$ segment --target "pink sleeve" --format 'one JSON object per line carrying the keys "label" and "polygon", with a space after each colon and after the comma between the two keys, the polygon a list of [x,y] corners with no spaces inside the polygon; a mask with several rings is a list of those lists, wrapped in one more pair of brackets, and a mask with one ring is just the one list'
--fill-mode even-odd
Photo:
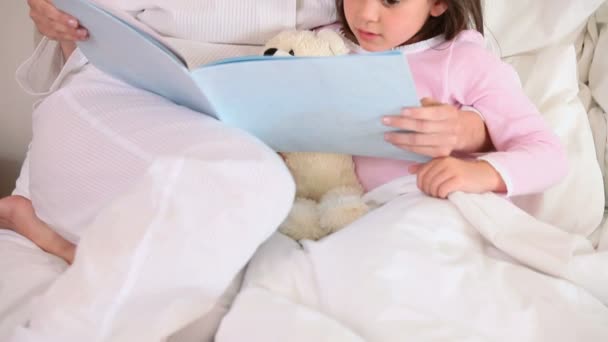
{"label": "pink sleeve", "polygon": [[566,152],[558,137],[550,128],[535,106],[523,91],[517,74],[511,66],[505,63],[477,44],[464,42],[454,47],[448,77],[450,83],[449,87],[455,101],[478,110],[484,118],[491,139],[497,151],[484,155],[479,158],[488,162],[499,172],[506,184],[509,196],[514,196],[541,192],[563,179],[568,171]]}

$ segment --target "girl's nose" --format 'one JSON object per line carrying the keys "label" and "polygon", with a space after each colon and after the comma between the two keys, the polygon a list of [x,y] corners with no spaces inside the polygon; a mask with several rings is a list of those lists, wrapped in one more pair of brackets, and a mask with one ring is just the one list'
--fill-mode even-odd
{"label": "girl's nose", "polygon": [[378,21],[381,8],[382,4],[382,1],[376,0],[360,0],[359,15],[362,20],[370,22],[374,22]]}

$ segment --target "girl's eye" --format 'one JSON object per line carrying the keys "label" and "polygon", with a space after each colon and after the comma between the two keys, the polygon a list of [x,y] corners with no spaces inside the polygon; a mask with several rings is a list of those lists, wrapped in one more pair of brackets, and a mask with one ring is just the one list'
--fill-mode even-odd
{"label": "girl's eye", "polygon": [[400,0],[382,0],[383,5],[387,7],[390,7],[396,5],[400,3]]}

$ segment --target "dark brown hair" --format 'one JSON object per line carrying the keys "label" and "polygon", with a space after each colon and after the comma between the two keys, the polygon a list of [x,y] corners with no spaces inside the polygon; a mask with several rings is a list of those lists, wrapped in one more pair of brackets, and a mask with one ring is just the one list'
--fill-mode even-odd
{"label": "dark brown hair", "polygon": [[[481,0],[440,0],[445,2],[448,6],[447,10],[441,15],[437,17],[430,16],[419,32],[403,44],[407,44],[432,38],[438,35],[444,34],[446,40],[451,40],[461,32],[467,29],[475,29],[484,35],[482,8]],[[345,17],[343,0],[336,0],[336,5],[338,17],[343,27],[345,36],[355,42],[357,41],[347,22]]]}

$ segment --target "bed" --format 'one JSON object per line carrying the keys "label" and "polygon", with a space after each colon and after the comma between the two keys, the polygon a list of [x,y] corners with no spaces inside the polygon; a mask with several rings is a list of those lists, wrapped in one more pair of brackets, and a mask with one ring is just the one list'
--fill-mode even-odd
{"label": "bed", "polygon": [[[214,308],[202,317],[181,316],[159,323],[184,328],[171,336],[170,341],[239,341],[246,339],[256,341],[401,341],[406,338],[421,341],[608,341],[608,226],[604,212],[608,175],[608,3],[603,0],[501,1],[486,1],[487,46],[515,67],[521,77],[522,85],[566,146],[571,166],[568,178],[543,195],[514,198],[513,205],[494,195],[452,195],[449,202],[425,198],[417,194],[411,179],[401,179],[367,195],[369,200],[383,206],[352,226],[319,242],[296,243],[279,234],[273,235],[258,251],[249,265],[218,300]],[[0,306],[0,329],[18,321],[31,296],[43,293],[44,289],[20,289],[23,301]],[[146,340],[144,332],[136,330],[136,309],[130,321],[124,320],[115,341]],[[40,265],[52,265],[46,275],[49,282],[66,267],[52,257],[41,258],[39,254],[15,253],[20,258],[35,258]],[[28,275],[15,273],[3,275],[4,282]],[[403,208],[413,206],[421,209],[403,216]],[[371,234],[370,227],[381,227],[383,234]],[[0,248],[11,248],[7,240],[0,240]],[[50,308],[61,302],[44,302]]]}
{"label": "bed", "polygon": [[[484,197],[451,196],[450,201],[474,228],[444,222],[454,208],[416,195],[410,179],[398,181],[368,196],[384,204],[382,213],[373,213],[344,230],[320,242],[307,242],[299,245],[280,235],[273,236],[258,252],[249,265],[241,288],[230,306],[217,332],[216,341],[267,340],[312,341],[401,341],[405,338],[421,341],[602,341],[608,338],[606,307],[608,299],[605,286],[608,282],[608,228],[604,211],[606,175],[606,109],[608,98],[608,24],[608,4],[593,2],[554,1],[550,2],[494,1],[486,11],[488,46],[516,68],[526,91],[567,146],[571,167],[569,178],[542,196],[517,198],[513,201],[522,212]],[[418,209],[416,214],[398,216],[412,205]],[[528,218],[524,212],[550,224],[545,225]],[[436,252],[427,254],[422,245]],[[428,216],[441,217],[429,223]],[[445,239],[432,236],[445,234]]]}

